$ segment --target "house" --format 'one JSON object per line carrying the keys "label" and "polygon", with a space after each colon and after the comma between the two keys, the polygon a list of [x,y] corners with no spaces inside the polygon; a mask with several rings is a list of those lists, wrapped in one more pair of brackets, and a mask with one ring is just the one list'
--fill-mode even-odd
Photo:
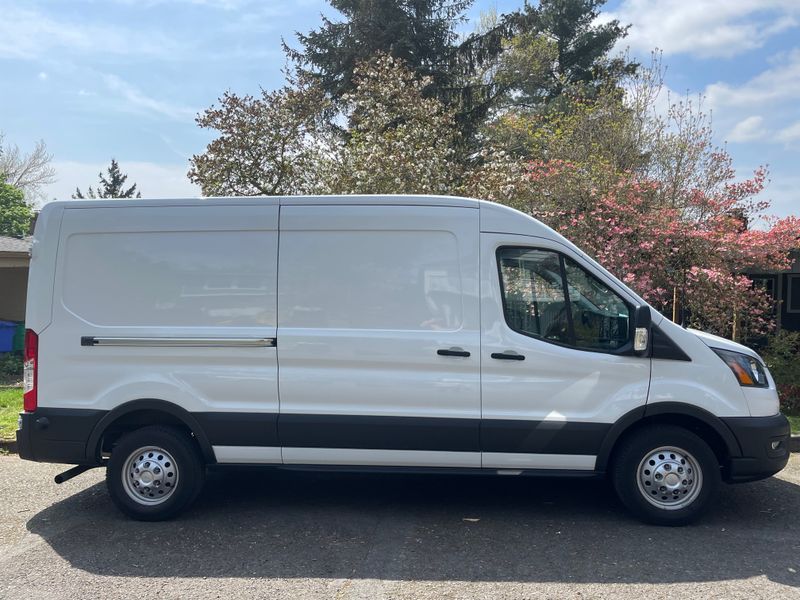
{"label": "house", "polygon": [[23,239],[11,237],[0,236],[0,320],[11,321],[24,321],[31,242],[30,238]]}
{"label": "house", "polygon": [[800,249],[791,252],[791,266],[788,271],[774,273],[748,273],[756,286],[762,287],[772,298],[774,302],[773,307],[777,330],[800,331]]}

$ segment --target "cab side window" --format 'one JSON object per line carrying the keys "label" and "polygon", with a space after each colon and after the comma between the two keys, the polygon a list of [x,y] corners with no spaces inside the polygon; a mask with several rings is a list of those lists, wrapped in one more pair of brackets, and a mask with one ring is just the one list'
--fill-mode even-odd
{"label": "cab side window", "polygon": [[581,348],[604,350],[616,350],[629,342],[629,328],[630,310],[623,300],[600,281],[568,258],[563,258],[564,262],[574,335],[574,345]]}
{"label": "cab side window", "polygon": [[503,285],[504,307],[507,322],[511,328],[536,337],[566,343],[571,342],[567,314],[568,308],[559,255],[553,252],[533,249],[505,248],[500,251],[499,262]]}
{"label": "cab side window", "polygon": [[529,336],[582,349],[605,351],[617,351],[630,343],[630,308],[619,296],[573,261],[554,251],[528,248],[506,248],[499,249],[497,253],[506,322],[514,330]]}

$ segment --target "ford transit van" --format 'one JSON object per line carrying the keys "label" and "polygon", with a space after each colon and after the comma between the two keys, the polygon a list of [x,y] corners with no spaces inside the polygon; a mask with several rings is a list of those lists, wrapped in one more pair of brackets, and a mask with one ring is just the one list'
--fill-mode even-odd
{"label": "ford transit van", "polygon": [[207,465],[267,465],[286,468],[331,468],[525,475],[608,476],[624,506],[645,520],[662,524],[686,524],[711,504],[722,483],[765,479],[787,464],[789,425],[780,413],[775,384],[761,358],[746,346],[673,324],[573,244],[535,219],[498,204],[470,199],[428,196],[341,196],[51,202],[44,207],[36,225],[31,255],[26,322],[24,407],[16,439],[23,459],[77,465],[56,479],[62,481],[92,467],[105,466],[110,497],[125,514],[144,521],[169,518],[187,507],[200,492]]}

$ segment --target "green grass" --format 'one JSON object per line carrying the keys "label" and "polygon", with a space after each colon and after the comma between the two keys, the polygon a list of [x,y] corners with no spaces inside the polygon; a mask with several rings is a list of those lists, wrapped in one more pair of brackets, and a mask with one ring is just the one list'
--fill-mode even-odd
{"label": "green grass", "polygon": [[22,388],[16,387],[0,387],[0,439],[5,440],[10,440],[14,439],[17,426],[18,413],[22,410]]}
{"label": "green grass", "polygon": [[791,430],[793,434],[800,434],[800,415],[786,415],[789,421],[791,426]]}

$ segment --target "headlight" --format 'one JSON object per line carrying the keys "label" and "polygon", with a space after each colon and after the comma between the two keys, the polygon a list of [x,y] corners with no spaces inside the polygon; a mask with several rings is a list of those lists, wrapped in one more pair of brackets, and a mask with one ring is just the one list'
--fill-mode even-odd
{"label": "headlight", "polygon": [[751,356],[728,350],[713,348],[711,349],[727,364],[737,379],[740,385],[750,387],[758,387],[765,388],[769,385],[764,366],[759,360]]}

